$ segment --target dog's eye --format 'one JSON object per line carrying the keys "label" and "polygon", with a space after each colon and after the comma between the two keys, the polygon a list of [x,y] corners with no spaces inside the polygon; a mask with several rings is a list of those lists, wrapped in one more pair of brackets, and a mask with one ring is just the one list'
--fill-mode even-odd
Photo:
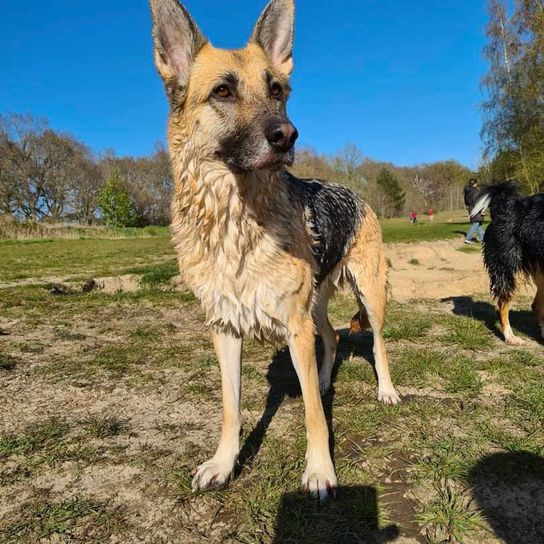
{"label": "dog's eye", "polygon": [[231,90],[227,85],[223,84],[214,88],[213,93],[216,97],[224,99],[233,97],[233,94]]}
{"label": "dog's eye", "polygon": [[279,83],[273,83],[270,88],[270,92],[271,96],[278,99],[282,98],[283,94],[283,90]]}

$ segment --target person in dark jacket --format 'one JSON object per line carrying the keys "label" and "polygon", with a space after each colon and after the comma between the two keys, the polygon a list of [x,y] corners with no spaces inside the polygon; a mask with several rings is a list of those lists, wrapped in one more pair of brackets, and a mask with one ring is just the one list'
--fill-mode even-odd
{"label": "person in dark jacket", "polygon": [[[465,244],[474,244],[473,238],[475,233],[479,242],[483,241],[484,232],[482,226],[484,219],[484,215],[480,213],[470,217],[471,225],[466,235],[465,240]],[[474,206],[478,198],[479,194],[478,183],[477,179],[471,178],[468,185],[464,190],[464,201],[469,213]]]}

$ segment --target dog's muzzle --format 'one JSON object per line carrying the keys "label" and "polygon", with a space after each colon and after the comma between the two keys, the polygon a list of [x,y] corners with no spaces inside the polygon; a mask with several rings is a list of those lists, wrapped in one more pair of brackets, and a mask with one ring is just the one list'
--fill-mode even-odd
{"label": "dog's muzzle", "polygon": [[298,132],[295,126],[288,119],[276,117],[269,120],[265,127],[265,135],[268,142],[274,150],[281,153],[285,153],[289,151],[293,148],[294,144],[298,137]]}

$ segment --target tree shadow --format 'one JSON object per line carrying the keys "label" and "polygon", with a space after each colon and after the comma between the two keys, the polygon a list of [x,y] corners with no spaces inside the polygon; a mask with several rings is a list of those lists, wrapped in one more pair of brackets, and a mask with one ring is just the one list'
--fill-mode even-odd
{"label": "tree shadow", "polygon": [[[451,302],[453,305],[453,312],[455,315],[472,317],[484,323],[486,326],[494,335],[502,340],[503,336],[499,327],[497,310],[492,304],[482,301],[476,301],[470,296],[455,296],[441,299],[441,302]],[[532,311],[526,310],[510,310],[510,321],[513,329],[521,332],[536,341],[542,344],[542,337],[536,320]]]}
{"label": "tree shadow", "polygon": [[496,536],[508,544],[542,544],[544,540],[544,458],[526,451],[497,453],[484,457],[469,471],[469,481],[477,504]]}
{"label": "tree shadow", "polygon": [[274,544],[337,544],[380,544],[393,541],[401,534],[398,526],[392,524],[380,530],[379,523],[377,492],[372,486],[342,486],[338,488],[336,500],[320,505],[316,499],[301,491],[289,493],[282,496],[276,520]]}
{"label": "tree shadow", "polygon": [[[236,478],[245,466],[250,466],[261,447],[265,436],[272,420],[285,400],[300,397],[301,393],[299,381],[293,366],[288,348],[284,347],[276,352],[268,369],[266,376],[270,386],[262,415],[257,423],[245,440],[240,452],[234,474]],[[337,350],[337,355],[331,378],[331,387],[328,393],[322,397],[323,407],[329,430],[329,445],[332,457],[334,450],[334,439],[332,423],[333,417],[333,404],[335,392],[334,385],[341,363],[355,355],[372,362],[372,336],[367,333],[350,336],[348,328],[338,331],[340,338]],[[321,339],[316,337],[316,350],[318,362],[322,359],[323,348]]]}

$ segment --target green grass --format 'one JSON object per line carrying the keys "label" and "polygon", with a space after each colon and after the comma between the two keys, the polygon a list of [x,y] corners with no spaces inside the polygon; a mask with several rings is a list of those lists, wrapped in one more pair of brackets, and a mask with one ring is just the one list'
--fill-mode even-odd
{"label": "green grass", "polygon": [[462,236],[459,232],[466,228],[466,224],[462,223],[435,223],[431,224],[425,223],[410,224],[408,220],[400,219],[388,220],[381,221],[384,242],[388,243],[433,241],[458,238]]}
{"label": "green grass", "polygon": [[441,324],[447,327],[447,332],[440,336],[440,340],[445,344],[452,344],[462,347],[466,349],[479,350],[490,347],[493,342],[493,334],[481,320],[472,317],[460,316],[448,316],[440,320]]}
{"label": "green grass", "polygon": [[81,497],[74,498],[56,502],[48,500],[31,501],[20,506],[17,513],[0,528],[0,536],[5,544],[16,543],[33,543],[56,537],[55,541],[73,542],[71,541],[106,542],[112,534],[122,535],[125,526],[122,511],[112,507],[105,502]]}
{"label": "green grass", "polygon": [[135,273],[143,274],[140,282],[143,287],[156,287],[167,283],[170,279],[179,274],[179,269],[177,263],[175,261],[149,267],[148,269],[134,269]]}
{"label": "green grass", "polygon": [[[415,224],[411,224],[407,218],[388,219],[380,221],[382,228],[384,241],[388,243],[409,242],[427,242],[440,240],[459,239],[463,237],[469,226],[464,209],[450,212],[443,212],[435,216],[435,221],[431,223],[425,218]],[[479,245],[475,250],[480,250]]]}
{"label": "green grass", "polygon": [[175,258],[169,236],[109,239],[54,239],[46,241],[39,240],[28,243],[24,241],[8,242],[0,242],[0,282],[11,282],[28,278],[58,277],[62,279],[66,277],[78,277],[82,279],[131,273],[152,274],[148,277],[152,283],[156,278],[155,274],[150,268],[151,264],[161,265],[168,264],[171,271]]}
{"label": "green grass", "polygon": [[9,355],[0,353],[0,371],[9,371],[14,370],[17,364],[17,360]]}
{"label": "green grass", "polygon": [[[7,283],[32,278],[39,280],[47,277],[84,279],[95,277],[133,273],[143,275],[142,281],[145,286],[162,285],[178,272],[168,229],[164,227],[148,227],[141,229],[68,228],[71,238],[45,238],[14,240],[0,240],[0,283]],[[440,214],[438,220],[432,224],[425,223],[411,224],[405,219],[393,219],[381,221],[385,243],[404,242],[416,242],[458,238],[467,225],[463,222],[447,222],[451,215],[458,221],[461,217],[460,211],[453,214]]]}
{"label": "green grass", "polygon": [[[10,430],[0,433],[0,502],[6,506],[0,519],[0,542],[79,541],[87,542],[130,541],[161,532],[164,541],[258,543],[295,542],[305,543],[394,541],[394,534],[410,530],[431,542],[500,543],[473,501],[470,475],[490,454],[523,452],[543,458],[544,360],[541,347],[531,343],[519,350],[505,346],[480,318],[451,315],[447,305],[431,301],[389,304],[385,332],[393,379],[403,397],[403,404],[389,408],[377,402],[371,335],[342,332],[333,390],[323,401],[334,439],[334,460],[341,486],[337,500],[321,506],[299,491],[306,446],[303,406],[292,365],[282,345],[266,346],[250,341],[244,343],[242,414],[246,461],[226,490],[193,494],[190,488],[192,469],[215,453],[221,422],[221,383],[219,369],[201,309],[191,295],[156,289],[167,275],[158,274],[157,281],[139,292],[110,295],[93,292],[56,296],[37,286],[2,289],[0,312],[4,320],[16,323],[16,334],[1,336],[0,376],[4,418]],[[331,304],[333,325],[344,330],[356,309],[351,296],[340,296]],[[494,497],[492,483],[482,479],[483,492]],[[521,508],[523,502],[512,501],[503,508]]]}
{"label": "green grass", "polygon": [[481,253],[482,251],[482,245],[474,243],[476,244],[472,245],[464,245],[458,248],[457,247],[457,251],[464,253],[471,254]]}
{"label": "green grass", "polygon": [[427,539],[432,544],[440,544],[447,542],[462,544],[469,533],[479,528],[482,524],[482,518],[478,512],[470,509],[471,498],[467,491],[458,491],[453,485],[447,483],[435,486],[436,499],[422,507],[416,518],[418,522],[427,529]]}
{"label": "green grass", "polygon": [[104,438],[116,436],[120,434],[127,433],[129,429],[129,421],[116,415],[96,416],[89,416],[81,421],[81,425],[92,438]]}
{"label": "green grass", "polygon": [[46,452],[50,455],[64,446],[63,441],[70,428],[66,422],[56,418],[52,418],[37,425],[28,426],[21,434],[8,434],[0,437],[0,456],[5,458],[15,455],[27,456],[37,452]]}
{"label": "green grass", "polygon": [[391,305],[387,320],[387,324],[384,330],[384,338],[394,340],[416,340],[425,336],[431,328],[433,323],[433,316],[423,313],[414,313],[409,311],[396,305]]}

